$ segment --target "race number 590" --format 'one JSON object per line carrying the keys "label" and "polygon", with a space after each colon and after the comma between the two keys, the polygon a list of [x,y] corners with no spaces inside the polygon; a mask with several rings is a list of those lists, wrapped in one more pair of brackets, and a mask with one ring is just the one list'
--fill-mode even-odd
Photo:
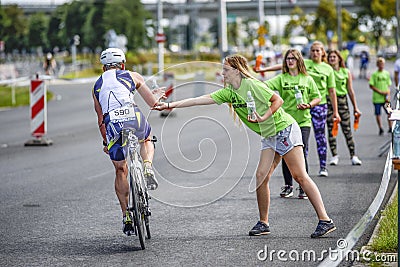
{"label": "race number 590", "polygon": [[131,120],[135,119],[135,112],[133,106],[126,106],[114,110],[110,112],[110,120],[113,121],[118,121],[122,120],[126,121],[127,120]]}

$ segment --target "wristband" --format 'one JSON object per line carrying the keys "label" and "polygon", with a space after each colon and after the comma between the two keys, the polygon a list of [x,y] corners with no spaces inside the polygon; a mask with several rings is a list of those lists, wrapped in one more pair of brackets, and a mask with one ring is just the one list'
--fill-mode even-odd
{"label": "wristband", "polygon": [[107,144],[103,139],[102,143],[105,148],[107,145]]}

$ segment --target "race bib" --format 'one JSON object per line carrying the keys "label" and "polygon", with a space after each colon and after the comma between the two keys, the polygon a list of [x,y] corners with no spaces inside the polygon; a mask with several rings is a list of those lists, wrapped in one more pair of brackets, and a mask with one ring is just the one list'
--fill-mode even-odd
{"label": "race bib", "polygon": [[116,123],[114,122],[119,122],[135,120],[136,118],[134,107],[130,105],[129,105],[116,109],[115,109],[110,112],[109,113],[110,117],[110,121]]}

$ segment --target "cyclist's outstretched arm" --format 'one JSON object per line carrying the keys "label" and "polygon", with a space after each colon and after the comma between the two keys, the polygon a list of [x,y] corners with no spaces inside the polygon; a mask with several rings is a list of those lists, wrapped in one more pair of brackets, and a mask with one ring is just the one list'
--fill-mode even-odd
{"label": "cyclist's outstretched arm", "polygon": [[178,101],[168,103],[162,102],[157,103],[157,105],[152,109],[158,110],[162,110],[172,108],[181,108],[194,106],[216,104],[216,102],[212,99],[210,95],[208,94],[209,95],[205,95],[193,98],[189,98]]}
{"label": "cyclist's outstretched arm", "polygon": [[151,107],[152,107],[157,104],[158,100],[155,95],[154,95],[150,89],[146,84],[144,80],[143,76],[136,72],[130,72],[131,76],[134,81],[138,92],[146,103]]}

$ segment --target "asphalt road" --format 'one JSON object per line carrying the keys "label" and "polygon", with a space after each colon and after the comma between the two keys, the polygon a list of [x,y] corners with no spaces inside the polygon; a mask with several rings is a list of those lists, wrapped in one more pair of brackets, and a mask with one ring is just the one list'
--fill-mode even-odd
{"label": "asphalt road", "polygon": [[[137,237],[127,237],[122,234],[119,207],[113,185],[113,167],[107,156],[103,154],[91,97],[91,83],[49,83],[47,87],[57,95],[57,99],[48,103],[48,136],[54,145],[46,147],[24,147],[24,143],[32,138],[30,134],[29,107],[0,111],[0,266],[250,266],[317,266],[325,249],[334,249],[340,239],[345,237],[366,211],[378,190],[386,157],[378,157],[380,147],[390,139],[390,135],[379,136],[373,113],[370,90],[366,80],[355,79],[354,84],[362,115],[359,130],[355,133],[356,151],[363,162],[363,166],[352,166],[342,133],[339,133],[340,166],[329,166],[329,178],[316,177],[319,169],[313,134],[310,139],[310,175],[319,187],[329,214],[334,220],[338,229],[326,238],[311,239],[310,235],[316,227],[317,219],[309,201],[295,198],[281,199],[279,195],[283,180],[279,166],[271,180],[271,211],[270,216],[271,234],[263,237],[249,237],[248,232],[259,218],[252,180],[259,156],[259,137],[242,126],[236,126],[226,106],[217,105],[176,110],[173,117],[164,118],[154,111],[145,110],[159,140],[157,146],[154,164],[160,184],[159,189],[153,192],[151,225],[152,239],[146,241],[146,250],[141,250]],[[198,84],[188,83],[176,87],[176,98],[197,95],[200,91],[211,92],[218,87],[209,84],[199,89]],[[277,251],[284,251],[287,259],[289,252],[315,251],[316,260],[279,260]],[[389,191],[393,190],[395,178],[391,180]],[[367,241],[372,226],[362,242]],[[392,65],[387,67],[392,72]]]}

